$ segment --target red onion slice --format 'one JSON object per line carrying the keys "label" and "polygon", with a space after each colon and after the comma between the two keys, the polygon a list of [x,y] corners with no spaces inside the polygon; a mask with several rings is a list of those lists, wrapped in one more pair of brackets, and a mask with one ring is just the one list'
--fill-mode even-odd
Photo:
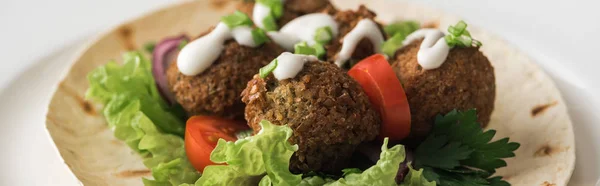
{"label": "red onion slice", "polygon": [[401,163],[399,169],[397,173],[396,180],[397,183],[401,183],[404,179],[406,175],[407,175],[409,170],[409,166],[408,163],[411,163],[411,165],[414,165],[414,157],[413,153],[411,149],[405,149],[406,156],[405,160]]}
{"label": "red onion slice", "polygon": [[162,97],[171,105],[175,103],[175,98],[170,89],[168,84],[166,75],[166,71],[171,63],[175,61],[179,52],[179,46],[182,41],[189,41],[189,37],[185,35],[175,37],[163,39],[160,43],[156,45],[152,55],[152,70],[155,81],[159,91]]}

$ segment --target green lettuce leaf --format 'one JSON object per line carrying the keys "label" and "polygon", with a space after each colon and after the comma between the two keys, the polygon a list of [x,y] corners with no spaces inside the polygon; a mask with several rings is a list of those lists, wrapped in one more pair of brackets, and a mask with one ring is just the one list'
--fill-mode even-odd
{"label": "green lettuce leaf", "polygon": [[354,185],[363,186],[371,185],[388,186],[395,186],[397,185],[395,180],[397,172],[399,168],[400,163],[404,160],[405,156],[405,148],[401,145],[397,145],[391,148],[387,148],[388,140],[386,137],[381,148],[382,151],[380,155],[380,158],[377,163],[373,166],[367,169],[361,173],[348,173],[345,177],[338,180],[334,182],[325,184],[327,186],[356,186]]}
{"label": "green lettuce leaf", "polygon": [[405,178],[404,177],[403,183],[400,184],[400,186],[436,186],[436,182],[435,181],[429,182],[425,177],[423,174],[423,169],[418,170],[418,171],[409,166],[409,172]]}
{"label": "green lettuce leaf", "polygon": [[336,186],[359,185],[382,185],[397,186],[395,179],[400,163],[405,159],[405,152],[402,145],[397,145],[389,149],[387,148],[388,140],[384,140],[380,156],[380,160],[373,166],[365,171],[361,171],[357,169],[346,169],[344,177],[338,180],[316,176],[310,176],[302,179],[302,175],[292,174],[289,170],[289,161],[292,155],[297,149],[297,145],[291,145],[288,140],[292,134],[292,130],[286,126],[280,126],[274,125],[267,121],[261,121],[262,130],[257,135],[233,142],[227,142],[221,138],[211,156],[211,160],[216,163],[227,163],[227,165],[215,165],[206,167],[202,177],[196,182],[196,186],[214,185],[267,186],[287,186],[291,185],[310,186]]}
{"label": "green lettuce leaf", "polygon": [[[124,64],[120,65],[113,61],[103,66],[97,68],[88,74],[88,79],[90,86],[85,97],[103,105],[114,104],[112,110],[105,109],[104,114],[111,114],[106,115],[107,119],[120,119],[113,116],[131,101],[137,101],[141,104],[140,111],[144,113],[162,132],[183,136],[184,130],[184,124],[181,118],[177,117],[182,114],[177,112],[181,110],[170,109],[166,102],[161,97],[155,85],[151,70],[151,63],[138,52],[128,52],[123,55]],[[110,127],[114,128],[114,122],[109,122]],[[112,101],[118,99],[124,101]]]}
{"label": "green lettuce leaf", "polygon": [[327,184],[325,183],[330,183],[336,181],[330,178],[323,178],[319,176],[313,176],[311,177],[307,177],[303,179],[299,185],[300,186],[321,186]]}
{"label": "green lettuce leaf", "polygon": [[222,139],[219,140],[216,147],[211,154],[211,160],[216,163],[227,163],[227,165],[215,165],[206,167],[201,178],[196,182],[196,186],[212,185],[238,185],[242,186],[247,185],[298,185],[302,180],[302,175],[292,174],[289,170],[289,162],[292,155],[298,149],[297,145],[291,145],[288,141],[292,134],[292,130],[286,126],[278,126],[263,120],[260,124],[262,129],[257,135],[232,142],[227,142]]}
{"label": "green lettuce leaf", "polygon": [[114,62],[109,63],[94,70],[88,76],[90,86],[85,97],[104,105],[103,113],[110,127],[114,132],[115,137],[123,141],[144,158],[143,163],[151,169],[154,180],[144,179],[144,185],[179,185],[185,183],[192,183],[199,178],[200,174],[195,170],[186,157],[182,135],[184,125],[177,115],[175,111],[171,110],[161,98],[155,86],[151,71],[150,62],[137,52],[132,52],[124,54],[124,65],[119,65]]}

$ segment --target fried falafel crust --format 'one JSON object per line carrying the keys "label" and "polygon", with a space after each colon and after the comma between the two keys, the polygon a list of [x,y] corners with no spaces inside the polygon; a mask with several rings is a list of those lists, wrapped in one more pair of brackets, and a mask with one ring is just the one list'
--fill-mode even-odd
{"label": "fried falafel crust", "polygon": [[357,82],[339,68],[333,64],[322,62],[310,62],[305,64],[304,68],[295,78],[279,81],[271,75],[263,80],[257,75],[249,82],[247,87],[242,94],[242,99],[246,104],[246,119],[255,132],[260,131],[259,121],[266,120],[278,125],[287,125],[292,128],[294,133],[290,139],[291,144],[298,144],[299,149],[293,156],[290,162],[290,169],[295,172],[301,172],[306,173],[312,171],[326,172],[332,174],[339,174],[341,169],[345,168],[355,149],[362,142],[373,140],[379,133],[381,122],[380,116],[371,106],[367,96]]}
{"label": "fried falafel crust", "polygon": [[195,76],[186,76],[180,72],[175,62],[171,63],[167,71],[167,77],[171,90],[174,94],[177,101],[187,111],[189,115],[210,115],[233,119],[243,119],[244,115],[244,105],[239,96],[246,86],[247,82],[264,66],[285,50],[274,43],[268,42],[257,48],[242,46],[234,40],[227,40],[224,46],[224,49],[218,59],[205,71]]}
{"label": "fried falafel crust", "polygon": [[488,59],[479,50],[479,48],[471,47],[464,48],[456,47],[451,50],[445,62],[438,68],[430,70],[423,70],[417,61],[417,56],[422,40],[410,44],[397,51],[392,67],[403,84],[404,89],[408,98],[412,119],[410,139],[423,139],[430,131],[435,118],[439,114],[445,114],[455,109],[462,110],[477,108],[478,122],[480,122],[484,128],[489,123],[491,114],[494,108],[494,104],[496,92],[494,69]]}
{"label": "fried falafel crust", "polygon": [[[363,5],[362,5],[356,10],[351,10],[337,11],[332,15],[339,26],[339,37],[329,43],[331,44],[326,45],[327,55],[327,61],[334,62],[343,44],[343,38],[363,19],[371,19],[375,21],[376,14]],[[363,38],[359,43],[356,48],[352,56],[353,59],[363,59],[375,54],[373,45],[369,39]],[[385,37],[386,35],[382,29],[382,25],[378,23],[380,29],[383,36]]]}

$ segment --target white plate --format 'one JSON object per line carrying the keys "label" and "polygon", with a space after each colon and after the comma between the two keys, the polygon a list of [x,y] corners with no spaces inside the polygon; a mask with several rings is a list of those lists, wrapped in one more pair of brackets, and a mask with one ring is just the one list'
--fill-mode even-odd
{"label": "white plate", "polygon": [[[576,143],[576,161],[575,170],[568,185],[575,186],[600,186],[600,134],[600,114],[598,114],[600,107],[598,100],[600,95],[591,93],[587,91],[586,87],[581,87],[567,81],[565,77],[559,75],[563,69],[559,69],[548,64],[540,64],[553,79],[561,92],[566,102],[573,124]],[[550,59],[544,59],[539,57],[543,54],[528,53],[537,61],[553,61]],[[600,74],[595,75],[600,76]]]}
{"label": "white plate", "polygon": [[[65,186],[80,185],[79,181],[71,173],[59,154],[45,127],[46,114],[50,98],[60,79],[62,79],[81,44],[77,44],[68,47],[37,61],[34,65],[22,73],[2,90],[0,90],[0,148],[2,152],[0,156],[0,185],[21,185],[25,186],[44,185],[55,185]],[[81,39],[78,43],[84,43]]]}
{"label": "white plate", "polygon": [[[44,127],[45,116],[49,99],[56,85],[65,73],[72,58],[79,46],[71,46],[40,60],[32,67],[20,75],[0,92],[0,139],[0,149],[4,150],[0,155],[0,185],[79,185],[79,181],[72,175],[58,154]],[[570,82],[575,75],[569,73],[560,67],[560,62],[550,58],[534,49],[524,49],[534,60],[548,62],[540,65],[552,76],[568,104],[576,135],[577,157],[576,168],[569,185],[581,186],[600,185],[600,135],[596,134],[600,131],[600,115],[596,114],[600,109],[598,103],[599,97],[588,91],[592,85],[583,85]],[[596,79],[600,79],[600,75],[596,75]],[[518,46],[520,42],[514,42]],[[510,38],[506,39],[514,41]]]}

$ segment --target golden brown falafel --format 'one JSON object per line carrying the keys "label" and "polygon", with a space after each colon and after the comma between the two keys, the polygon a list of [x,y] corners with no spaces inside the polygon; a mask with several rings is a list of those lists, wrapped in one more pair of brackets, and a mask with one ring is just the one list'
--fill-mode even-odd
{"label": "golden brown falafel", "polygon": [[[327,61],[334,62],[336,56],[339,52],[343,44],[343,38],[363,19],[370,19],[375,21],[376,14],[363,5],[362,5],[356,10],[351,10],[339,11],[333,14],[334,18],[339,26],[339,37],[332,41],[326,46],[327,54]],[[360,60],[368,57],[375,54],[374,48],[372,42],[367,38],[363,38],[359,43],[356,48],[351,58]],[[386,35],[383,30],[382,25],[378,23],[380,29],[383,36],[385,37]]]}
{"label": "golden brown falafel", "polygon": [[327,11],[331,13],[337,11],[329,1],[330,0],[286,0],[285,3],[285,10],[283,16],[279,19],[278,24],[282,26],[294,19],[303,15],[312,13],[316,13],[320,12]]}
{"label": "golden brown falafel", "polygon": [[463,110],[474,108],[477,109],[478,119],[482,126],[486,126],[490,120],[490,116],[494,108],[494,104],[496,92],[494,69],[488,59],[475,47],[470,47],[464,48],[458,47],[451,49],[445,62],[438,68],[430,70],[423,70],[417,61],[417,56],[422,40],[418,40],[398,50],[392,64],[392,67],[403,84],[409,102],[412,120],[410,139],[421,139],[428,134],[437,115],[447,113],[454,109]]}
{"label": "golden brown falafel", "polygon": [[247,87],[242,94],[242,99],[246,106],[246,119],[256,133],[260,130],[259,122],[264,119],[278,125],[287,125],[295,131],[289,141],[294,144],[298,144],[299,149],[293,156],[290,162],[290,169],[295,172],[305,172],[316,171],[336,174],[349,163],[349,159],[357,146],[363,142],[372,140],[379,134],[381,119],[377,112],[373,110],[369,101],[359,84],[334,64],[322,62],[307,62],[303,69],[295,78],[279,81],[271,75],[263,79],[257,75],[249,82]]}
{"label": "golden brown falafel", "polygon": [[230,40],[225,43],[223,51],[218,59],[205,71],[195,76],[186,76],[180,72],[175,62],[172,63],[167,71],[167,79],[174,95],[178,103],[187,111],[189,115],[210,115],[234,119],[243,119],[244,113],[244,105],[240,99],[240,95],[247,83],[258,70],[285,50],[274,43],[268,42],[257,48],[242,46],[234,40]]}

